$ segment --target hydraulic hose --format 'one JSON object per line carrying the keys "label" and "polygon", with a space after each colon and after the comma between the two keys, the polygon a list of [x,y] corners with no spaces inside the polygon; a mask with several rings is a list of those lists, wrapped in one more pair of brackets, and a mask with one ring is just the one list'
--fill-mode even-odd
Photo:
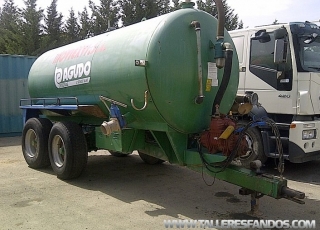
{"label": "hydraulic hose", "polygon": [[[216,64],[218,68],[220,68],[224,67],[224,73],[222,81],[214,101],[212,109],[212,115],[216,114],[219,107],[224,94],[229,83],[231,73],[232,65],[233,51],[230,43],[224,43],[224,32],[225,16],[225,12],[222,0],[214,0],[217,9],[218,15],[217,41],[215,47],[215,54]],[[223,49],[225,49],[225,58],[223,54],[223,52],[224,54]]]}
{"label": "hydraulic hose", "polygon": [[225,43],[226,51],[225,50],[226,58],[226,62],[225,64],[223,77],[219,88],[214,101],[212,109],[212,115],[216,114],[217,111],[216,108],[219,107],[226,90],[230,80],[231,72],[232,68],[233,50],[231,49],[231,45],[227,43]]}

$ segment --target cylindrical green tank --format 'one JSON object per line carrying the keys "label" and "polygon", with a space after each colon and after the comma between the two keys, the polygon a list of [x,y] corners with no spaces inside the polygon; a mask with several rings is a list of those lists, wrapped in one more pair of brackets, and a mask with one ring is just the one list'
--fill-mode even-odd
{"label": "cylindrical green tank", "polygon": [[[100,95],[110,98],[128,105],[127,109],[120,107],[122,115],[129,112],[135,117],[136,121],[146,124],[159,123],[166,123],[172,128],[183,133],[196,133],[208,127],[213,103],[220,84],[224,69],[218,70],[218,80],[214,79],[214,67],[208,74],[208,63],[214,63],[214,44],[216,40],[217,20],[209,14],[196,9],[186,8],[152,19],[65,46],[47,52],[38,58],[32,67],[29,76],[29,92],[32,98],[78,97],[80,104],[97,105],[106,111],[99,98]],[[220,112],[227,113],[232,105],[236,94],[238,83],[238,62],[237,55],[233,55],[233,64],[230,81],[220,107]],[[190,25],[193,20],[201,23],[201,44],[204,100],[202,104],[196,104],[195,99],[199,93],[197,50],[197,40],[195,28]],[[144,94],[148,89],[148,103],[146,109],[137,112],[131,105],[131,98],[138,109],[144,105]],[[229,35],[225,31],[225,41],[234,45]],[[146,61],[146,66],[136,66],[136,60]],[[211,81],[207,80],[210,75]]]}

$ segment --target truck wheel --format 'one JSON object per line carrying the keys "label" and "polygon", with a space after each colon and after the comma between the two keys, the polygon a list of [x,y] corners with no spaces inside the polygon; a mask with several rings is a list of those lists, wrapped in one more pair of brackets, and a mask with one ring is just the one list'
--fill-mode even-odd
{"label": "truck wheel", "polygon": [[24,158],[28,165],[32,168],[37,169],[49,166],[50,164],[49,156],[48,151],[48,140],[50,131],[52,127],[52,124],[50,120],[42,118],[30,118],[25,124],[22,135],[22,150]]}
{"label": "truck wheel", "polygon": [[152,165],[161,164],[165,161],[162,160],[148,155],[140,152],[141,151],[138,151],[140,158],[146,163]]}
{"label": "truck wheel", "polygon": [[119,157],[125,157],[129,155],[130,154],[126,154],[116,151],[108,150],[112,156]]}
{"label": "truck wheel", "polygon": [[266,162],[267,158],[267,157],[264,152],[262,139],[260,131],[255,127],[252,127],[248,129],[247,130],[244,137],[246,140],[248,144],[249,149],[246,154],[240,157],[241,164],[245,167],[249,167],[250,163],[251,162],[255,160],[260,160],[262,164]]}
{"label": "truck wheel", "polygon": [[66,180],[78,177],[83,171],[86,166],[88,157],[86,139],[81,127],[77,124],[72,122],[59,122],[54,125],[51,130],[49,137],[49,156],[52,167],[58,178]]}

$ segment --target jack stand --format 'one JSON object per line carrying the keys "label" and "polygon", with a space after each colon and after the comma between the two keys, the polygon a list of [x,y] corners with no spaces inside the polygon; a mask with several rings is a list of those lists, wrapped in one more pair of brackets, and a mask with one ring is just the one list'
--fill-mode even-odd
{"label": "jack stand", "polygon": [[250,215],[256,217],[262,217],[263,213],[259,210],[260,205],[259,204],[259,200],[262,196],[263,198],[263,194],[244,188],[240,188],[242,189],[239,189],[239,194],[242,195],[251,195],[251,210],[247,213]]}
{"label": "jack stand", "polygon": [[251,210],[249,211],[249,215],[251,215],[256,217],[260,217],[264,214],[259,210],[259,199],[261,198],[261,194],[260,197],[257,192],[253,192],[251,195]]}

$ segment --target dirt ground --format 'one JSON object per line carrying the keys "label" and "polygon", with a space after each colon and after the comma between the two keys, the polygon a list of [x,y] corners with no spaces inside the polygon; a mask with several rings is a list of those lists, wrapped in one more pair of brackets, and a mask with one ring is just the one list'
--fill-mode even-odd
{"label": "dirt ground", "polygon": [[[144,164],[137,154],[119,158],[111,156],[107,151],[101,151],[90,153],[87,167],[84,173],[80,178],[69,181],[64,181],[57,179],[51,168],[38,171],[28,167],[23,158],[20,143],[20,137],[0,138],[0,229],[109,229],[165,229],[163,220],[182,219],[211,219],[215,220],[230,219],[255,219],[247,214],[250,209],[250,197],[238,195],[239,187],[217,180],[212,186],[208,186],[204,183],[202,175],[185,168],[165,163],[161,165],[152,166]],[[289,180],[289,187],[306,193],[305,205],[300,205],[284,199],[278,200],[268,197],[260,198],[260,211],[264,212],[261,218],[271,220],[292,220],[296,219],[315,220],[320,224],[320,160],[303,164],[286,164],[284,174]],[[266,170],[276,173],[271,164]],[[213,179],[205,176],[206,181],[210,183]]]}

